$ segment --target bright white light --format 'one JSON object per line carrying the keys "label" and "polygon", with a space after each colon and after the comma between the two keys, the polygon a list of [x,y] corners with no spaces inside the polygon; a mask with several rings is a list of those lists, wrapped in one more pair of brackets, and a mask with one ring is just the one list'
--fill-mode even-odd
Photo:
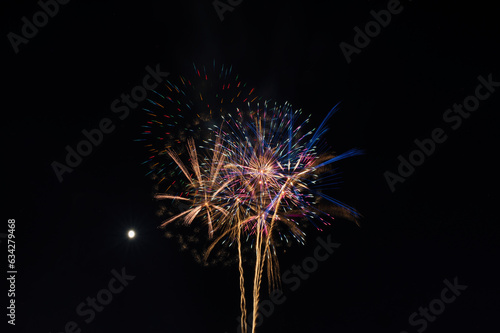
{"label": "bright white light", "polygon": [[135,235],[136,235],[134,230],[129,230],[128,233],[128,237],[131,239],[135,237]]}

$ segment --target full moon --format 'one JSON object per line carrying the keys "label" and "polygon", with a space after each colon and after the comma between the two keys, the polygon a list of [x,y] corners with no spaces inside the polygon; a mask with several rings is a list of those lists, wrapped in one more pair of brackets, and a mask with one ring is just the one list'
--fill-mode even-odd
{"label": "full moon", "polygon": [[134,238],[136,234],[134,230],[129,230],[128,232],[128,236],[130,239]]}

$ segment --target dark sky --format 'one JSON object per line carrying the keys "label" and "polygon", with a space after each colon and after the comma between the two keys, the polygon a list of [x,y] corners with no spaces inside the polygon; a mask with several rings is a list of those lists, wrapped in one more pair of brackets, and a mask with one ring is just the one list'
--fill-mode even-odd
{"label": "dark sky", "polygon": [[[110,109],[111,102],[142,82],[148,66],[179,76],[193,63],[229,63],[260,95],[304,109],[318,124],[334,104],[342,100],[341,110],[331,119],[327,142],[338,151],[361,147],[366,154],[337,164],[344,179],[341,188],[332,194],[362,212],[361,228],[340,219],[322,233],[311,232],[305,246],[296,246],[280,256],[282,273],[309,260],[318,245],[317,236],[342,244],[305,279],[282,284],[285,302],[276,306],[257,332],[461,332],[498,331],[496,317],[500,307],[497,269],[499,250],[497,153],[500,97],[498,18],[493,3],[440,3],[422,0],[382,1],[245,1],[224,13],[221,21],[211,1],[73,1],[59,5],[59,11],[14,50],[11,33],[22,36],[23,25],[42,9],[36,1],[10,1],[1,3],[2,104],[3,182],[2,237],[7,233],[7,219],[16,219],[16,327],[8,325],[8,331],[27,332],[88,332],[236,332],[239,307],[237,266],[203,267],[157,228],[162,219],[156,215],[157,205],[153,199],[153,184],[141,163],[147,156],[144,147],[133,140],[139,137],[144,118],[141,104],[121,121]],[[74,147],[82,138],[81,130],[97,128],[102,118],[110,118],[116,126],[88,156],[59,182],[50,164],[65,159],[67,145]],[[392,191],[384,175],[387,171],[397,174],[400,159],[418,155],[416,140],[428,142],[437,128],[443,142]],[[370,11],[386,13],[388,6],[394,12],[385,27],[370,23],[372,37],[347,58],[339,45],[344,42],[355,48],[356,26],[363,31],[374,18]],[[412,326],[408,317],[431,304],[438,310],[443,289],[455,280],[468,287],[431,320],[418,313]],[[77,312],[79,305],[96,296],[107,297],[109,288],[119,290],[95,317]],[[2,273],[7,274],[7,240],[2,238]],[[8,284],[2,284],[2,308],[6,313]],[[466,102],[476,111],[447,111]],[[124,273],[129,279],[121,289],[115,275]],[[139,234],[131,241],[125,235],[131,227]],[[2,326],[9,319],[2,313]]]}

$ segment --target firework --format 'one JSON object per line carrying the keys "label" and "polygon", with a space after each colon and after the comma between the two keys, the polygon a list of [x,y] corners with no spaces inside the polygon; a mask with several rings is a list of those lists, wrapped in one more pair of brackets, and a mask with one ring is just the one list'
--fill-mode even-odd
{"label": "firework", "polygon": [[143,137],[136,140],[145,142],[149,157],[143,162],[151,168],[148,174],[157,181],[158,186],[157,191],[166,191],[170,186],[179,189],[186,185],[183,179],[175,184],[175,179],[182,179],[182,171],[175,168],[174,161],[166,157],[170,156],[169,151],[173,151],[182,156],[188,155],[185,148],[188,139],[194,139],[197,145],[212,137],[211,128],[221,125],[223,115],[234,110],[237,105],[258,100],[253,88],[248,87],[233,71],[231,66],[217,65],[215,61],[209,66],[198,66],[194,64],[187,75],[182,75],[167,81],[151,92],[151,98],[147,98],[147,105],[143,108],[149,119],[143,127]]}
{"label": "firework", "polygon": [[354,149],[339,155],[327,152],[322,137],[327,130],[327,122],[337,109],[337,105],[329,112],[319,127],[307,132],[305,128],[310,118],[299,121],[302,117],[300,110],[293,110],[290,104],[269,106],[264,102],[262,106],[249,104],[247,112],[235,107],[235,113],[225,112],[220,114],[222,121],[221,125],[206,126],[215,135],[215,139],[205,139],[202,148],[205,154],[200,156],[193,139],[187,140],[187,153],[189,160],[189,169],[172,147],[165,147],[165,153],[178,167],[187,184],[182,195],[158,193],[155,198],[188,202],[189,208],[163,222],[162,227],[180,219],[189,226],[197,217],[207,226],[209,238],[214,239],[205,254],[206,258],[216,245],[227,241],[237,244],[239,261],[242,321],[242,331],[246,333],[246,308],[242,250],[243,244],[253,249],[255,256],[253,284],[253,304],[252,331],[254,333],[263,271],[266,266],[269,286],[279,284],[279,270],[276,247],[277,243],[294,239],[303,244],[305,234],[300,227],[309,222],[320,230],[317,221],[327,224],[332,217],[319,203],[326,199],[343,215],[356,219],[359,215],[354,209],[324,193],[324,183],[332,183],[331,164],[341,159],[360,154],[359,150]]}
{"label": "firework", "polygon": [[[255,90],[246,83],[233,71],[232,67],[213,62],[209,65],[198,65],[193,63],[184,75],[179,75],[170,79],[151,92],[143,109],[147,120],[143,126],[142,135],[137,141],[143,142],[147,150],[147,155],[143,163],[148,169],[147,174],[154,182],[154,192],[174,193],[178,196],[187,196],[186,191],[194,188],[174,159],[169,157],[174,152],[180,161],[189,168],[191,167],[187,145],[189,139],[193,139],[196,147],[202,146],[206,140],[214,137],[213,130],[222,124],[222,117],[235,111],[238,105],[259,100]],[[215,249],[214,255],[204,260],[203,254],[207,246],[206,240],[198,236],[199,224],[190,225],[189,229],[185,224],[166,229],[165,236],[176,239],[182,250],[188,250],[196,260],[205,265],[212,264],[228,265],[236,262],[237,257],[222,248]],[[160,200],[157,213],[160,216],[174,216],[187,210],[192,203],[186,200],[179,199],[175,200]],[[206,210],[202,209],[199,214],[203,214]],[[243,251],[249,251],[244,246]]]}

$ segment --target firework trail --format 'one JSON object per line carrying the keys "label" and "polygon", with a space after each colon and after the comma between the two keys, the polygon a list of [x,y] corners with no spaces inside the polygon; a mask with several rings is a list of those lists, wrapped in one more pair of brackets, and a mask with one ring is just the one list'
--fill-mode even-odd
{"label": "firework trail", "polygon": [[[161,143],[160,147],[150,148],[156,154],[149,160],[158,159],[152,166],[159,177],[167,162],[160,160],[167,156],[177,166],[178,172],[186,181],[180,194],[168,194],[170,185],[165,192],[156,194],[155,198],[186,202],[188,208],[164,221],[162,227],[179,220],[190,226],[197,219],[207,228],[208,236],[212,241],[205,254],[205,260],[218,244],[237,244],[241,299],[240,298],[242,332],[247,332],[247,325],[242,246],[248,247],[254,251],[255,259],[253,282],[253,312],[251,330],[255,332],[263,270],[267,268],[268,287],[279,285],[279,267],[276,248],[279,244],[294,239],[303,244],[305,235],[301,228],[309,223],[321,230],[317,223],[329,224],[329,219],[334,218],[321,202],[328,201],[337,215],[355,220],[360,216],[354,209],[323,192],[336,181],[331,166],[334,162],[362,153],[355,148],[337,156],[327,151],[322,137],[327,131],[327,122],[337,110],[337,105],[329,112],[318,128],[306,131],[310,117],[303,118],[300,110],[295,110],[288,104],[283,105],[253,104],[246,98],[230,108],[220,107],[216,116],[221,123],[213,122],[194,134],[198,140],[202,132],[213,134],[203,138],[200,147],[205,154],[198,154],[195,139],[181,137],[176,143],[185,141],[186,151],[178,149],[172,141],[157,138]],[[165,124],[152,121],[148,125],[159,125],[160,130],[165,130]],[[184,87],[190,87],[191,83],[181,77]],[[214,111],[208,107],[201,110],[209,110],[208,114],[214,118]],[[241,108],[244,100],[247,104],[245,112]],[[177,88],[178,95],[184,95],[182,89]],[[203,81],[203,72],[196,71]],[[193,110],[193,104],[186,103],[189,109]],[[189,163],[183,162],[183,154]],[[239,91],[235,97],[242,96]],[[215,96],[221,96],[215,90]]]}

